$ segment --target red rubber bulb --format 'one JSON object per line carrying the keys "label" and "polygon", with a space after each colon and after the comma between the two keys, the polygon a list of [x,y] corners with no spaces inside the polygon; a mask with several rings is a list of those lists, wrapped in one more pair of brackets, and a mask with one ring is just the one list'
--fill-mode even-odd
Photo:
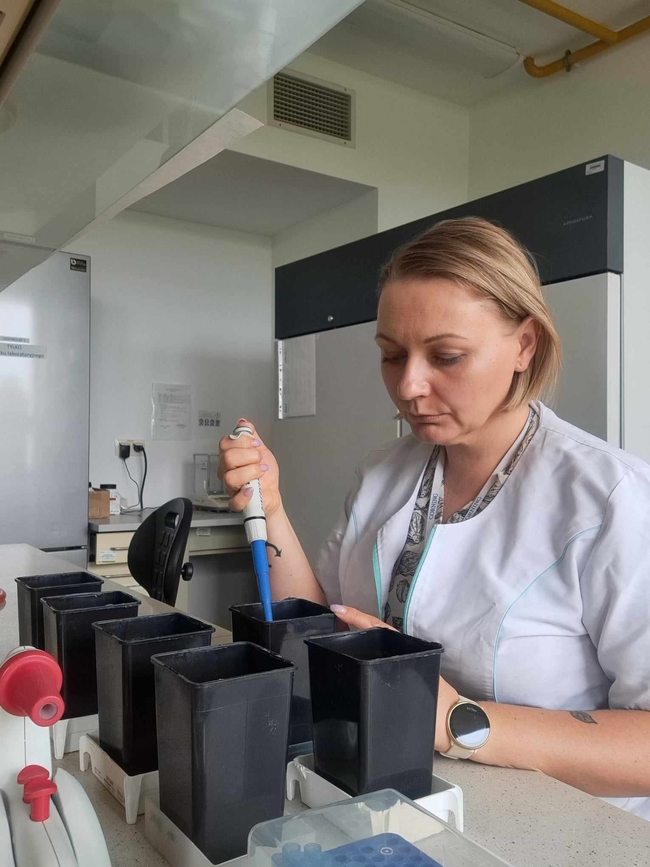
{"label": "red rubber bulb", "polygon": [[49,654],[43,651],[34,649],[20,652],[10,657],[0,668],[0,706],[8,713],[19,716],[27,716],[38,726],[53,726],[64,714],[64,704],[59,691],[62,684],[62,672],[55,659]]}
{"label": "red rubber bulb", "polygon": [[23,800],[31,805],[30,814],[30,820],[37,822],[43,822],[49,819],[51,804],[50,800],[52,795],[56,794],[57,790],[57,786],[52,780],[39,778],[26,783]]}

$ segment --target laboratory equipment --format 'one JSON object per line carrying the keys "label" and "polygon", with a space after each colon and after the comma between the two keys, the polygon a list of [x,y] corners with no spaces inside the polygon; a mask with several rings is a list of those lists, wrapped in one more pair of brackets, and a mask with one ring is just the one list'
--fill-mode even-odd
{"label": "laboratory equipment", "polygon": [[[319,775],[314,770],[314,754],[297,755],[287,766],[287,800],[294,801],[299,795],[299,801],[307,807],[317,809],[351,798],[352,796]],[[462,831],[464,826],[464,797],[460,787],[434,774],[432,775],[431,794],[415,799],[416,803],[434,815],[453,825],[457,830]]]}
{"label": "laboratory equipment", "polygon": [[[273,620],[272,602],[268,558],[266,549],[268,544],[267,537],[266,519],[264,511],[260,479],[253,479],[248,486],[252,491],[252,495],[248,504],[243,511],[245,532],[252,551],[253,562],[265,618],[268,622]],[[243,435],[253,437],[253,429],[246,425],[239,425],[230,436],[234,441]],[[280,551],[276,548],[276,554],[280,556]]]}
{"label": "laboratory equipment", "polygon": [[80,734],[78,746],[80,771],[86,771],[90,766],[94,775],[124,808],[124,817],[127,824],[135,824],[139,815],[145,812],[145,799],[158,790],[158,771],[156,770],[140,774],[129,775],[100,746],[98,734],[96,730]]}
{"label": "laboratory equipment", "polygon": [[247,641],[233,644],[161,654],[152,657],[155,672],[160,794],[160,809],[204,854],[210,862],[220,863],[245,854],[248,835],[253,825],[282,815],[284,806],[287,742],[294,665],[276,655]]}
{"label": "laboratory equipment", "polygon": [[431,794],[432,773],[440,665],[442,645],[379,627],[373,629],[308,639],[313,722],[314,765],[317,773],[350,794],[361,794],[390,786],[415,799]]}
{"label": "laboratory equipment", "polygon": [[61,669],[49,654],[33,648],[20,647],[10,653],[0,667],[0,838],[0,865],[7,867],[110,867],[110,859],[100,825],[88,797],[78,782],[61,767],[53,774],[49,729],[64,713],[64,705],[59,692],[62,681]]}
{"label": "laboratory equipment", "polygon": [[45,575],[21,577],[16,578],[19,625],[19,639],[22,645],[45,649],[42,599],[53,596],[99,592],[103,583],[103,579],[88,572],[70,572]]}
{"label": "laboratory equipment", "polygon": [[85,569],[87,564],[88,528],[89,422],[89,336],[90,264],[88,259],[57,252],[46,262],[38,266],[0,293],[0,407],[0,439],[5,454],[12,457],[0,465],[0,544],[24,543],[55,553]]}
{"label": "laboratory equipment", "polygon": [[345,864],[361,867],[454,867],[495,867],[506,863],[471,841],[458,831],[395,790],[385,789],[369,795],[360,796],[321,809],[284,817],[257,826],[251,831],[248,847],[248,867],[338,867]]}
{"label": "laboratory equipment", "polygon": [[387,867],[403,867],[407,865],[414,867],[443,867],[439,862],[429,857],[398,834],[385,833],[339,846],[324,853],[319,843],[306,844],[304,848],[296,848],[296,844],[285,844],[281,852],[274,855],[272,860],[275,867],[324,867],[333,863],[347,863],[352,861],[356,864],[368,866],[381,863]]}
{"label": "laboratory equipment", "polygon": [[289,758],[302,752],[311,752],[312,728],[311,696],[310,691],[308,652],[305,639],[336,632],[337,617],[326,607],[304,599],[286,599],[272,603],[273,622],[267,621],[260,603],[231,606],[233,641],[250,641],[279,655],[295,664],[289,736]]}
{"label": "laboratory equipment", "polygon": [[98,621],[137,616],[140,600],[124,592],[114,592],[66,595],[43,599],[45,650],[56,659],[63,673],[62,695],[65,705],[63,719],[84,716],[97,713],[97,683],[95,657],[95,637],[92,624]]}
{"label": "laboratory equipment", "polygon": [[92,623],[100,620],[136,616],[141,601],[123,591],[75,594],[51,597],[42,600],[43,609],[45,650],[55,658],[62,670],[63,676],[62,696],[65,703],[65,711],[62,718],[51,728],[55,757],[59,759],[63,758],[69,733],[70,737],[69,750],[74,750],[82,732],[96,731],[98,725],[97,714],[97,693],[95,639]]}
{"label": "laboratory equipment", "polygon": [[156,715],[154,689],[154,672],[151,658],[154,654],[209,645],[215,627],[180,613],[173,613],[99,622],[94,623],[96,645],[97,689],[99,724],[99,745],[130,777],[157,770]]}
{"label": "laboratory equipment", "polygon": [[192,498],[193,505],[200,509],[215,511],[228,511],[229,496],[224,491],[223,483],[218,476],[219,454],[195,453],[193,457],[194,469],[194,494]]}

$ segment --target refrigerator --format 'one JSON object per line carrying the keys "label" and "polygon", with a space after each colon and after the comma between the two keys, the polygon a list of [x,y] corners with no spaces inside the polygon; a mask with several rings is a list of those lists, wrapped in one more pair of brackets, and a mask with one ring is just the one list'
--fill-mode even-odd
{"label": "refrigerator", "polygon": [[26,543],[47,552],[52,552],[85,568],[87,564],[88,526],[89,427],[90,258],[58,252],[0,293],[0,442],[2,450],[0,461],[0,544]]}
{"label": "refrigerator", "polygon": [[[292,417],[290,405],[274,426],[273,446],[280,465],[284,503],[311,562],[335,521],[354,478],[355,467],[368,451],[404,432],[393,421],[394,410],[381,381],[379,353],[373,341],[376,324],[376,286],[379,269],[396,247],[443,219],[476,214],[496,221],[519,237],[537,261],[545,295],[563,343],[563,367],[553,409],[571,423],[650,462],[650,402],[647,396],[647,328],[650,321],[650,246],[647,242],[647,227],[650,223],[650,172],[614,157],[607,156],[275,269],[275,338],[281,345],[280,358],[291,359],[293,346],[301,345],[300,358],[310,357],[304,342],[311,343],[314,371],[310,378],[315,415]],[[289,363],[283,373],[283,392],[293,395],[291,378],[305,380]],[[305,492],[313,492],[305,509]]]}

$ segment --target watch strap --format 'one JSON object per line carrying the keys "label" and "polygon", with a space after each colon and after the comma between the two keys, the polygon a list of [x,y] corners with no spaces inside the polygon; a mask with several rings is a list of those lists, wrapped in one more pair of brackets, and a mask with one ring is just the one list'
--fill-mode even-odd
{"label": "watch strap", "polygon": [[452,744],[450,748],[447,752],[441,754],[442,756],[453,759],[468,759],[472,757],[476,751],[475,749],[471,749],[465,748],[452,741]]}

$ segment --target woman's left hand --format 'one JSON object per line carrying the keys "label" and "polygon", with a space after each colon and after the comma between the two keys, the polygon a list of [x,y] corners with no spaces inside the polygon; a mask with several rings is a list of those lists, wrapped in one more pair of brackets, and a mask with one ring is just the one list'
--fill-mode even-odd
{"label": "woman's left hand", "polygon": [[[446,752],[451,747],[446,724],[449,711],[459,699],[459,693],[442,678],[440,678],[437,711],[435,745],[435,749],[441,752]],[[380,627],[395,631],[394,628],[378,618],[351,607],[340,605],[332,605],[331,609],[339,619],[351,627],[357,629],[368,629],[376,627]]]}

